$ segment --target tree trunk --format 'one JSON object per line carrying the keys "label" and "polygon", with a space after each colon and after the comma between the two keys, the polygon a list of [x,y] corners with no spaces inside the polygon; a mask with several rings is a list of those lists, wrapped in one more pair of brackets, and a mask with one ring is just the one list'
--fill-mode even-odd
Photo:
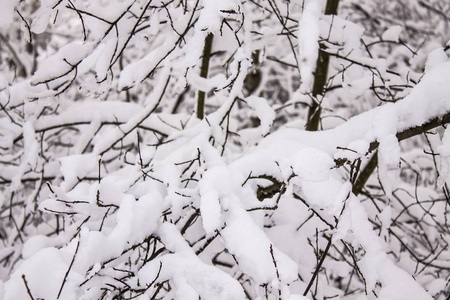
{"label": "tree trunk", "polygon": [[[324,51],[324,46],[320,45],[315,74],[313,89],[312,93],[314,98],[309,109],[307,121],[305,129],[309,131],[317,131],[319,128],[320,119],[321,115],[321,109],[320,104],[317,99],[318,94],[323,97],[326,83],[329,61],[329,54]],[[339,0],[328,0],[326,5],[325,12],[326,15],[336,15],[338,7]]]}
{"label": "tree trunk", "polygon": [[[203,78],[207,78],[208,74],[210,55],[211,57],[211,51],[213,39],[213,34],[209,33],[205,39],[205,43],[204,45],[202,63],[200,72],[200,76]],[[197,116],[199,119],[203,119],[204,117],[205,95],[205,92],[200,90],[199,89],[198,95],[197,112]]]}

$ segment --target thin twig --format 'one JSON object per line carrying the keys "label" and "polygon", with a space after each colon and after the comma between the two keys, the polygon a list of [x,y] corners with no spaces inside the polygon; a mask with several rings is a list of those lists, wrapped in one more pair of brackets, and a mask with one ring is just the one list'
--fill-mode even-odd
{"label": "thin twig", "polygon": [[22,274],[22,278],[26,288],[28,294],[30,298],[30,299],[35,300],[33,296],[32,295],[31,291],[26,280],[25,275],[26,274]]}
{"label": "thin twig", "polygon": [[62,292],[62,291],[72,267],[79,248],[80,243],[80,239],[78,239],[77,246],[71,262],[67,271],[65,275],[62,283],[57,296],[57,298],[58,300],[60,296]]}
{"label": "thin twig", "polygon": [[307,287],[303,294],[303,296],[305,296],[307,295],[315,280],[318,275],[319,272],[327,254],[332,244],[332,239],[330,236],[326,247],[318,264],[316,267],[315,271],[309,282]]}

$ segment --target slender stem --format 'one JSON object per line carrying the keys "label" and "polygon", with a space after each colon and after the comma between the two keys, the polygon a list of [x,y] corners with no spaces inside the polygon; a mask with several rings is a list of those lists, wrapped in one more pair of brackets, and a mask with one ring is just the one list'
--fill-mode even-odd
{"label": "slender stem", "polygon": [[[209,64],[211,53],[213,38],[213,34],[209,33],[205,39],[205,43],[204,45],[202,63],[200,72],[200,76],[203,78],[207,78],[208,74]],[[200,90],[199,89],[198,95],[197,112],[197,116],[199,119],[203,119],[204,117],[205,95],[205,92]]]}
{"label": "slender stem", "polygon": [[24,283],[28,294],[31,300],[35,300],[32,294],[27,282],[24,274],[22,274],[22,279]]}
{"label": "slender stem", "polygon": [[65,284],[68,276],[74,263],[76,255],[77,255],[80,243],[80,240],[78,240],[76,249],[71,262],[67,271],[63,279],[63,281],[60,287],[57,297],[57,299],[59,299]]}
{"label": "slender stem", "polygon": [[330,248],[332,244],[332,237],[329,237],[327,245],[317,266],[316,267],[315,271],[308,285],[303,294],[303,296],[306,296],[308,293],[314,282],[317,277],[321,267]]}

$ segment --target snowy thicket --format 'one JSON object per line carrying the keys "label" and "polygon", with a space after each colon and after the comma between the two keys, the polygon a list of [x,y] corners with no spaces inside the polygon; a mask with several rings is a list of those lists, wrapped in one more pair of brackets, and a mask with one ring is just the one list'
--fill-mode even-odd
{"label": "snowy thicket", "polygon": [[[1,0],[0,19],[0,299],[344,299],[448,299],[450,295],[450,193],[450,133],[446,125],[450,120],[450,4],[444,0],[349,1],[325,0],[286,1],[282,0]],[[303,129],[316,118],[318,130]],[[330,6],[339,3],[337,15]]]}

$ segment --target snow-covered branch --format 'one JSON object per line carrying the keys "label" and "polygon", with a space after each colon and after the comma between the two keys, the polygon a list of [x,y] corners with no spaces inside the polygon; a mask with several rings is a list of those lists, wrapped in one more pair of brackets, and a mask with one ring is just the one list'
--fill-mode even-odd
{"label": "snow-covered branch", "polygon": [[240,1],[189,0],[185,1],[136,0],[122,1],[49,0],[39,1],[11,1],[0,13],[0,244],[0,299],[344,299],[447,299],[449,295],[450,262],[448,247],[450,240],[449,206],[450,140],[447,125],[450,121],[450,61],[448,57],[448,2],[437,0],[422,2],[381,1],[352,4],[345,1]]}

